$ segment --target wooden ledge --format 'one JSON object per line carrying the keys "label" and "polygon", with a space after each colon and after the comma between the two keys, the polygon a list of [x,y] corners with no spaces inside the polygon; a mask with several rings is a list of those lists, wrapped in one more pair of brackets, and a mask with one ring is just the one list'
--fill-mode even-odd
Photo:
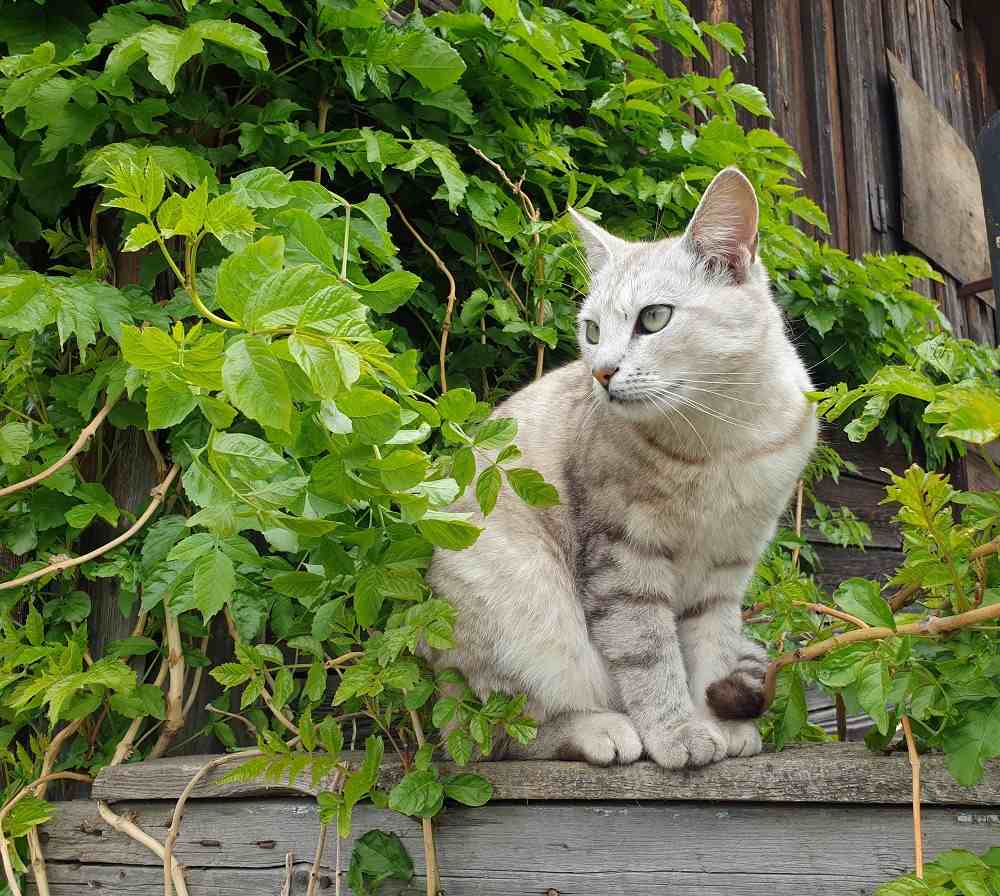
{"label": "wooden ledge", "polygon": [[[541,800],[718,801],[797,803],[909,804],[911,799],[910,767],[905,753],[881,754],[871,752],[861,744],[815,744],[797,746],[747,759],[733,758],[699,770],[666,771],[649,762],[610,768],[596,768],[580,762],[534,761],[481,762],[462,769],[482,774],[493,784],[495,801]],[[176,800],[196,772],[213,756],[188,756],[104,768],[98,775],[92,787],[92,797],[110,802],[129,800]],[[988,763],[983,780],[975,788],[963,788],[954,781],[941,755],[928,754],[922,757],[923,801],[928,804],[963,806],[1000,806],[1000,760]],[[322,781],[317,788],[306,774],[290,784],[271,784],[263,781],[221,785],[216,783],[237,765],[238,759],[230,766],[223,766],[207,776],[192,792],[192,799],[232,799],[267,796],[314,795],[325,788]],[[399,761],[386,759],[380,774],[380,786],[389,787],[402,776]],[[449,763],[442,763],[442,772],[448,775],[460,769]],[[361,758],[359,753],[349,755],[353,764]]]}

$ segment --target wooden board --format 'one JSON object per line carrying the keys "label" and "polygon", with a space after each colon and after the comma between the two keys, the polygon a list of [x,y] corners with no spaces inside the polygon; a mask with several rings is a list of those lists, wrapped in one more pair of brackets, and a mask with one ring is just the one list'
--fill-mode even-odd
{"label": "wooden board", "polygon": [[[539,896],[554,891],[565,896],[804,896],[858,896],[909,869],[912,863],[911,816],[907,806],[840,806],[737,803],[593,802],[497,803],[477,810],[450,806],[435,823],[438,857],[447,896]],[[314,801],[302,797],[229,801],[203,800],[188,805],[175,853],[186,868],[192,896],[277,896],[284,880],[286,855],[292,854],[294,865],[289,896],[305,896],[307,870],[317,844],[318,820]],[[163,893],[162,872],[153,854],[105,824],[91,803],[67,803],[44,829],[52,896],[69,896],[102,891],[127,896],[158,896]],[[930,806],[922,817],[928,855],[959,847],[981,852],[996,843],[1000,825],[994,812]],[[340,845],[341,867],[347,867],[355,837],[374,827],[398,834],[412,858],[419,877],[404,889],[388,887],[382,892],[416,894],[424,892],[422,840],[418,821],[364,805],[355,811],[353,836]],[[153,835],[162,838],[171,813],[170,802],[127,802],[116,806]],[[323,854],[318,894],[334,896],[337,843],[331,831]]]}
{"label": "wooden board", "polygon": [[[579,762],[531,761],[483,762],[470,767],[492,782],[496,800],[526,800],[605,799],[614,800],[719,800],[824,803],[893,803],[907,806],[911,798],[908,760],[904,753],[875,754],[859,744],[816,744],[798,746],[752,758],[734,758],[700,769],[669,772],[648,761],[627,766],[602,769]],[[93,785],[92,798],[113,801],[136,799],[176,799],[199,768],[211,757],[188,756],[106,768],[99,773]],[[923,760],[924,799],[928,803],[977,806],[1000,804],[1000,760],[990,763],[982,784],[970,789],[959,787],[947,771],[942,756],[928,755]],[[192,792],[192,799],[254,797],[264,795],[315,794],[319,788],[304,778],[287,785],[253,782],[241,784],[217,784],[234,765],[209,774]],[[390,786],[400,775],[399,763],[387,759],[382,769],[382,786]],[[448,763],[441,764],[445,774],[457,771]]]}
{"label": "wooden board", "polygon": [[975,159],[967,144],[930,100],[897,57],[887,50],[899,121],[901,164],[902,223],[904,240],[932,259],[962,284],[983,278],[989,271],[983,205]]}

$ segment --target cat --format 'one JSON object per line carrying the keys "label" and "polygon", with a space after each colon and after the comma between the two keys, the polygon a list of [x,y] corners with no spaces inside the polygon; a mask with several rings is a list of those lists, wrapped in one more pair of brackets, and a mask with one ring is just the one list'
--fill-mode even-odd
{"label": "cat", "polygon": [[543,376],[502,403],[493,415],[515,418],[524,464],[541,472],[559,491],[562,503],[552,508],[529,508],[505,488],[489,521],[483,521],[470,494],[459,499],[456,509],[470,512],[486,528],[474,546],[462,552],[435,551],[427,581],[457,609],[454,648],[430,652],[436,668],[457,667],[477,694],[527,694],[526,712],[539,722],[537,737],[526,746],[506,738],[499,752],[509,758],[582,759],[597,765],[633,762],[644,754],[665,768],[683,768],[761,752],[761,738],[752,720],[762,712],[766,652],[742,633],[741,599],[756,563],[772,537],[817,439],[817,415],[805,396],[810,378],[787,334],[757,250],[759,208],[753,187],[739,169],[727,168],[712,180],[683,236],[652,242],[626,242],[571,211],[586,252],[592,282],[578,317],[581,358]]}

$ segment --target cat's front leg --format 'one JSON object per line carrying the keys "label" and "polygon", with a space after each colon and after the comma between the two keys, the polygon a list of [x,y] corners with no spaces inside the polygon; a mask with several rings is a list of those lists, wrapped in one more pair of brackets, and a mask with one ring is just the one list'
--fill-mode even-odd
{"label": "cat's front leg", "polygon": [[638,729],[646,754],[665,769],[705,765],[725,757],[728,743],[717,723],[697,714],[689,693],[687,678],[674,615],[664,603],[632,594],[614,593],[592,601],[588,621],[592,639],[604,657],[617,686],[626,712]]}
{"label": "cat's front leg", "polygon": [[762,752],[762,740],[753,719],[761,715],[764,709],[764,678],[769,658],[764,648],[744,635],[739,597],[719,596],[704,601],[682,614],[678,626],[679,638],[687,670],[691,697],[697,715],[716,721],[726,737],[728,756],[751,756]]}

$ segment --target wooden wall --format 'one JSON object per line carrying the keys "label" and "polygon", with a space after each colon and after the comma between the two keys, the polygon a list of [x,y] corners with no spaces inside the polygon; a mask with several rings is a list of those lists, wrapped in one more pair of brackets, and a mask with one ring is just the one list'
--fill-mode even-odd
{"label": "wooden wall", "polygon": [[[932,102],[970,147],[990,116],[997,110],[1000,93],[1000,4],[995,0],[686,0],[695,20],[730,21],[742,27],[747,45],[745,59],[731,61],[737,79],[758,85],[768,98],[775,119],[744,119],[745,126],[770,127],[796,147],[805,167],[801,187],[827,212],[833,232],[828,241],[854,255],[916,251],[904,241],[900,208],[900,151],[894,96],[885,51],[894,52]],[[819,578],[828,587],[851,575],[881,577],[893,572],[901,558],[899,534],[891,524],[892,508],[879,506],[887,476],[880,468],[903,469],[909,461],[899,446],[888,447],[875,433],[863,445],[853,445],[829,426],[826,436],[861,472],[820,486],[820,497],[830,505],[847,504],[872,526],[873,542],[864,554],[824,544],[820,533],[810,532],[824,565]],[[946,274],[944,284],[921,283],[920,289],[938,301],[958,335],[996,345],[995,313],[992,295],[960,295],[960,284]],[[661,54],[661,64],[670,72],[690,70],[715,75],[730,61],[715,51],[711,65],[700,59],[688,61],[669,49]],[[986,465],[975,460],[957,465],[951,474],[959,487],[985,485],[991,478],[982,475]]]}

